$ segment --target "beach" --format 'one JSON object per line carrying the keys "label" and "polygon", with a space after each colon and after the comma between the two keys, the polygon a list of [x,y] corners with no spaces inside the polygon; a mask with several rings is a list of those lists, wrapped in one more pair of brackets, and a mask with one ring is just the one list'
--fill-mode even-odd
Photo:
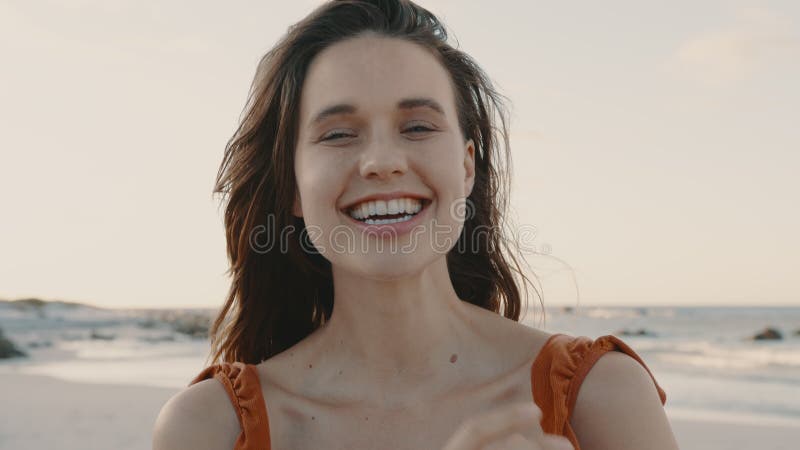
{"label": "beach", "polygon": [[681,450],[783,450],[796,449],[800,440],[800,430],[796,426],[784,425],[757,425],[734,422],[721,422],[701,420],[669,419]]}
{"label": "beach", "polygon": [[178,390],[174,389],[143,386],[81,383],[60,380],[49,376],[22,374],[0,374],[0,395],[3,407],[3,416],[0,422],[0,450],[36,450],[51,449],[74,450],[138,450],[151,449],[153,424],[161,407]]}
{"label": "beach", "polygon": [[[0,394],[3,400],[4,417],[0,425],[0,449],[37,450],[55,448],[66,450],[140,450],[151,449],[152,429],[160,407],[179,390],[159,387],[83,383],[60,380],[49,376],[24,374],[0,374]],[[730,450],[734,449],[787,450],[796,448],[800,437],[798,428],[786,425],[760,425],[700,420],[671,419],[673,430],[682,450]]]}
{"label": "beach", "polygon": [[[162,406],[203,370],[210,348],[206,332],[214,310],[111,310],[76,304],[33,301],[0,302],[0,328],[4,334],[6,353],[12,344],[27,356],[0,358],[0,450],[51,449],[150,449],[154,422]],[[610,333],[618,336],[641,356],[667,394],[665,409],[681,449],[748,449],[771,450],[797,448],[800,441],[800,332],[800,308],[711,308],[606,307],[576,309],[548,309],[546,325],[529,316],[522,323],[549,331],[596,338]],[[768,326],[784,336],[780,340],[758,341],[749,337]]]}

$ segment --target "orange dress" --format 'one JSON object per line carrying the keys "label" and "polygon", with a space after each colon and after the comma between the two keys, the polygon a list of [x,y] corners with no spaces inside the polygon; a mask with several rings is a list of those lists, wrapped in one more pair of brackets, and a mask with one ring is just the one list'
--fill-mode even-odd
{"label": "orange dress", "polygon": [[[569,422],[570,414],[574,407],[580,385],[596,361],[607,351],[620,351],[634,358],[647,370],[654,382],[663,405],[666,401],[666,393],[658,384],[653,375],[639,356],[620,339],[610,334],[594,339],[582,336],[575,337],[565,334],[553,334],[544,345],[531,367],[531,379],[533,400],[542,411],[541,425],[545,433],[566,436],[577,450],[581,449]],[[223,385],[238,415],[241,431],[233,450],[271,450],[267,409],[255,365],[234,362],[210,365],[193,379],[189,385],[213,377]]]}

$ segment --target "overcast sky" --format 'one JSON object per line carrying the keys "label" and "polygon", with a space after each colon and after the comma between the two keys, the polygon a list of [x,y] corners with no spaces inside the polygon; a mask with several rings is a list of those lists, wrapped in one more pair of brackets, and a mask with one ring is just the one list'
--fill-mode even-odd
{"label": "overcast sky", "polygon": [[[512,103],[511,148],[514,159],[513,213],[517,223],[536,227],[535,249],[551,256],[530,255],[529,261],[542,282],[545,305],[769,305],[800,305],[800,81],[800,3],[793,1],[570,2],[430,0],[419,3],[440,15],[462,48],[478,61]],[[219,307],[229,286],[221,210],[211,192],[224,147],[235,128],[258,60],[292,24],[311,11],[318,1],[207,2],[176,0],[166,2],[122,0],[0,1],[0,298],[34,297],[85,302],[108,307]]]}

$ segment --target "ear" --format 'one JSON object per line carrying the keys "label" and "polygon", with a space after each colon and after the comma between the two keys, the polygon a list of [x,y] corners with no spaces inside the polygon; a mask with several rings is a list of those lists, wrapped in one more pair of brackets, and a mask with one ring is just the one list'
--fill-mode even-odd
{"label": "ear", "polygon": [[474,185],[475,173],[475,148],[473,140],[469,139],[465,145],[464,167],[465,169],[465,198],[471,194]]}

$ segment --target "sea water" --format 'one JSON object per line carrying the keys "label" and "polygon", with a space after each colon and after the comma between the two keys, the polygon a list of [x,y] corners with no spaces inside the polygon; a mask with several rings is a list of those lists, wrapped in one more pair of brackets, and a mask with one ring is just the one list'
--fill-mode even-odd
{"label": "sea water", "polygon": [[[569,311],[548,309],[545,317],[538,313],[535,318],[524,322],[549,331],[596,338],[603,335],[615,335],[631,347],[642,359],[667,395],[666,409],[671,417],[732,422],[787,425],[800,427],[800,334],[800,307],[587,307]],[[769,326],[782,334],[782,340],[756,340],[752,338]],[[635,335],[642,329],[645,335]]]}
{"label": "sea water", "polygon": [[[521,322],[550,332],[595,338],[605,335],[615,335],[637,352],[667,395],[666,409],[670,417],[746,423],[800,426],[800,334],[800,307],[581,307],[574,308],[547,308],[545,314],[532,307]],[[44,307],[21,309],[8,302],[0,302],[0,329],[30,356],[0,361],[0,372],[42,374],[78,382],[147,385],[182,389],[204,368],[210,349],[207,339],[191,337],[174,331],[168,323],[152,319],[154,311],[101,309],[83,306],[48,305]],[[768,326],[783,335],[782,340],[752,340]],[[213,314],[213,310],[175,310],[171,314]]]}

